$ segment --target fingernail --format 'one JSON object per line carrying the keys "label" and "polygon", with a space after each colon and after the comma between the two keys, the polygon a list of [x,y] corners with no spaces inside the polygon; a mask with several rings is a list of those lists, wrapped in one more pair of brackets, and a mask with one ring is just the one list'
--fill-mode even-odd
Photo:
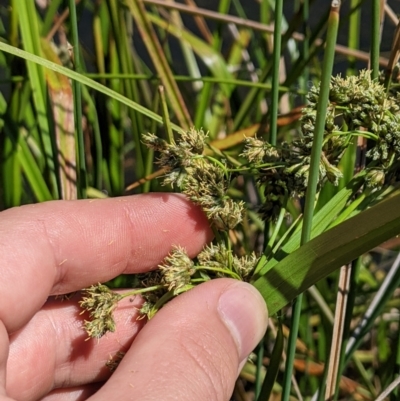
{"label": "fingernail", "polygon": [[238,348],[239,360],[241,362],[245,360],[261,339],[266,330],[268,315],[266,305],[258,291],[249,284],[241,282],[237,282],[226,290],[219,298],[218,311],[223,322],[230,332]]}

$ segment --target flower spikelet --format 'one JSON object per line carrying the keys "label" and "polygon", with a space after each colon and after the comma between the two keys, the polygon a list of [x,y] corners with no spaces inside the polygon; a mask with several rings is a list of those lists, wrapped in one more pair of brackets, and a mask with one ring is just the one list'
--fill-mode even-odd
{"label": "flower spikelet", "polygon": [[90,320],[84,322],[84,327],[87,333],[90,338],[100,338],[108,332],[115,332],[115,323],[112,314],[117,305],[118,301],[121,299],[121,295],[110,290],[107,286],[100,284],[91,287],[85,290],[84,295],[85,295],[79,303],[83,311],[88,311],[90,318]]}
{"label": "flower spikelet", "polygon": [[266,163],[279,161],[281,156],[277,148],[273,146],[267,142],[257,138],[258,137],[246,137],[244,140],[245,147],[241,156],[245,158],[252,163]]}
{"label": "flower spikelet", "polygon": [[242,201],[237,202],[229,198],[227,198],[210,207],[205,205],[204,204],[203,209],[215,228],[219,230],[228,230],[233,229],[243,220],[243,216],[245,211],[245,203]]}
{"label": "flower spikelet", "polygon": [[157,160],[157,164],[167,170],[164,181],[164,185],[169,184],[173,185],[175,184],[180,188],[186,173],[186,167],[191,165],[193,158],[202,154],[203,152],[207,135],[203,130],[197,130],[192,128],[188,131],[184,131],[178,134],[175,142],[169,143],[153,134],[149,133],[142,135],[142,142],[148,147],[160,153],[159,158]]}
{"label": "flower spikelet", "polygon": [[253,273],[259,259],[253,251],[251,254],[240,257],[234,255],[233,260],[233,270],[237,272],[241,277],[243,281],[246,281],[250,279]]}
{"label": "flower spikelet", "polygon": [[173,290],[175,292],[186,285],[189,284],[192,276],[196,271],[194,264],[187,254],[185,249],[177,245],[172,251],[164,260],[163,264],[158,266],[162,276],[162,283],[167,287],[169,291]]}
{"label": "flower spikelet", "polygon": [[226,196],[230,181],[222,169],[218,166],[203,158],[193,160],[192,166],[187,169],[188,174],[185,180],[182,192],[188,196],[191,201],[201,206],[214,227],[219,230],[228,230],[233,228],[242,221],[244,212],[244,202],[236,202]]}
{"label": "flower spikelet", "polygon": [[193,127],[188,131],[185,131],[180,134],[179,145],[180,147],[188,149],[189,152],[194,155],[200,155],[203,153],[206,140],[208,136],[208,133],[205,133],[202,129],[198,130]]}
{"label": "flower spikelet", "polygon": [[[227,249],[224,244],[219,243],[217,244],[211,244],[207,246],[201,251],[197,257],[198,262],[203,266],[217,268],[225,270],[230,266],[233,271],[238,274],[241,279],[245,281],[246,279],[250,278],[258,261],[258,259],[254,253],[241,257],[234,255],[232,251]],[[230,276],[221,271],[215,273],[215,277],[223,277]]]}
{"label": "flower spikelet", "polygon": [[372,168],[367,171],[366,178],[366,182],[368,187],[380,189],[384,185],[385,181],[385,172],[381,169],[376,168]]}
{"label": "flower spikelet", "polygon": [[[224,269],[231,264],[232,256],[232,252],[227,249],[224,244],[220,243],[215,244],[211,244],[204,247],[202,251],[198,254],[197,259],[201,265],[211,267],[221,268]],[[217,273],[217,277],[223,277],[223,273]]]}

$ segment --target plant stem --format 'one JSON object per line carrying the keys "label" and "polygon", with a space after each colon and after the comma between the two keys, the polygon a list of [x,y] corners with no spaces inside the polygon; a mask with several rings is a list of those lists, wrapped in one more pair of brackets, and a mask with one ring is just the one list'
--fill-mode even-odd
{"label": "plant stem", "polygon": [[[74,109],[74,116],[76,131],[78,155],[78,172],[77,176],[78,182],[77,182],[79,194],[82,199],[86,198],[87,185],[86,164],[83,133],[82,124],[82,98],[81,85],[78,81],[73,81]],[[82,70],[80,60],[80,51],[78,30],[75,0],[69,0],[70,17],[72,34],[73,50],[74,62],[75,70],[80,74]]]}
{"label": "plant stem", "polygon": [[240,276],[238,275],[234,272],[228,269],[219,268],[215,267],[201,266],[197,266],[197,269],[200,270],[210,271],[215,272],[219,272],[225,275],[228,275],[235,279],[240,280],[241,280]]}
{"label": "plant stem", "polygon": [[381,0],[372,0],[372,9],[371,14],[372,18],[371,25],[371,49],[370,64],[370,68],[372,71],[371,77],[374,79],[378,78],[379,74],[379,64],[380,26],[380,6]]}
{"label": "plant stem", "polygon": [[169,116],[168,108],[165,96],[164,87],[159,85],[158,90],[160,96],[162,113],[163,118],[166,131],[168,139],[168,141],[171,145],[175,144],[174,138],[172,130],[171,123]]}
{"label": "plant stem", "polygon": [[123,294],[121,294],[121,299],[124,298],[129,297],[133,295],[136,295],[145,293],[159,290],[163,288],[163,286],[161,285],[157,285],[153,286],[139,289],[136,289],[132,291],[127,292]]}
{"label": "plant stem", "polygon": [[[339,19],[340,1],[333,0],[331,4],[331,8],[328,21],[326,48],[323,62],[320,94],[318,103],[310,165],[309,178],[306,195],[301,241],[301,246],[309,241],[311,233],[315,199],[319,174],[319,167],[323,140],[325,128],[326,112],[328,106],[330,82],[332,73]],[[282,401],[289,401],[291,385],[291,379],[295,354],[299,323],[302,305],[302,295],[298,295],[300,296],[294,301],[291,328],[288,341],[288,348],[283,385],[282,396]]]}
{"label": "plant stem", "polygon": [[280,314],[278,317],[278,325],[277,334],[275,340],[274,348],[273,348],[267,372],[259,395],[258,396],[257,401],[264,401],[269,400],[271,395],[276,378],[279,371],[280,362],[282,357],[284,343],[284,339],[282,325],[282,317]]}
{"label": "plant stem", "polygon": [[311,155],[311,160],[304,212],[304,220],[302,230],[302,235],[301,244],[307,243],[310,237],[315,198],[319,176],[319,168],[321,153],[321,149],[324,137],[326,113],[329,99],[329,91],[334,59],[334,47],[336,42],[339,20],[340,1],[332,0],[331,12],[329,17],[326,49],[323,62],[322,72],[321,87],[317,109],[314,137]]}
{"label": "plant stem", "polygon": [[[68,77],[108,96],[113,99],[115,99],[131,108],[160,123],[164,123],[162,119],[159,115],[144,107],[136,102],[105,86],[91,79],[84,77],[86,76],[75,71],[52,62],[44,58],[20,49],[14,47],[0,41],[0,50],[4,52],[9,53],[33,63],[41,65],[53,71],[58,72]],[[175,132],[182,132],[182,128],[174,124],[170,124]]]}
{"label": "plant stem", "polygon": [[279,104],[279,69],[281,54],[281,39],[283,4],[283,0],[277,0],[275,4],[275,18],[274,41],[273,57],[272,80],[271,102],[270,111],[270,132],[269,141],[272,145],[276,146],[277,130],[277,123]]}

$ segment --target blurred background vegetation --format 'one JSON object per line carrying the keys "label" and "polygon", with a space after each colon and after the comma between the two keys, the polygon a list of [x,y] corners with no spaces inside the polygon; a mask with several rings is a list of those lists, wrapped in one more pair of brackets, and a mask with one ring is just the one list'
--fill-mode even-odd
{"label": "blurred background vegetation", "polygon": [[[243,136],[258,136],[279,143],[297,136],[302,107],[311,86],[320,81],[330,2],[319,0],[288,1],[258,0],[183,1],[163,0],[9,0],[0,2],[0,42],[19,48],[76,72],[81,80],[70,80],[71,75],[50,70],[10,53],[0,52],[0,210],[24,204],[59,199],[98,198],[166,189],[153,179],[160,174],[154,166],[154,154],[141,143],[141,134],[149,131],[164,136],[164,130],[159,86],[163,85],[173,129],[196,127],[209,131],[210,142],[214,150],[233,160],[243,151]],[[336,396],[344,400],[373,400],[400,374],[399,320],[400,294],[395,284],[388,290],[382,283],[399,281],[397,254],[400,242],[395,238],[355,261],[351,287],[350,313],[346,313],[345,340],[363,316],[372,316],[349,353],[341,349],[343,375],[338,382]],[[371,47],[379,52],[373,60],[383,71],[388,63],[390,54],[398,45],[394,41],[400,5],[398,1],[347,0],[342,2],[338,41],[333,74],[354,75],[361,69],[371,67]],[[331,340],[339,274],[335,273],[316,285],[317,294],[307,294],[303,302],[299,333],[295,341],[294,375],[289,377],[293,384],[285,400],[324,399],[323,389]],[[282,342],[288,337],[291,313],[288,308],[280,317],[281,327],[273,317],[265,340],[254,355],[255,362],[246,364],[235,389],[234,400],[252,400],[259,392],[267,369],[275,360],[278,374],[270,400],[279,400],[282,394],[284,359],[272,353],[276,338]],[[253,211],[259,202],[251,177],[240,179],[231,196],[246,201],[250,210],[241,235],[245,248],[262,251],[264,225]],[[319,199],[319,205],[324,205],[353,175],[358,146],[356,142],[341,167],[345,176],[336,190],[328,182]],[[296,199],[288,207],[293,221],[299,216],[302,204]],[[400,400],[400,393],[392,392],[391,400]]]}

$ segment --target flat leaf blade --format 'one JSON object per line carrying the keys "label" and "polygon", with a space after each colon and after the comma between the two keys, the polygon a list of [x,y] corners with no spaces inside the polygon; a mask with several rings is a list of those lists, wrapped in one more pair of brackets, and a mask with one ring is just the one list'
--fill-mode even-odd
{"label": "flat leaf blade", "polygon": [[325,232],[290,254],[277,264],[264,275],[256,279],[253,284],[260,291],[268,306],[271,315],[276,312],[305,290],[340,267],[387,240],[400,234],[400,193],[381,202],[367,210],[353,217]]}

